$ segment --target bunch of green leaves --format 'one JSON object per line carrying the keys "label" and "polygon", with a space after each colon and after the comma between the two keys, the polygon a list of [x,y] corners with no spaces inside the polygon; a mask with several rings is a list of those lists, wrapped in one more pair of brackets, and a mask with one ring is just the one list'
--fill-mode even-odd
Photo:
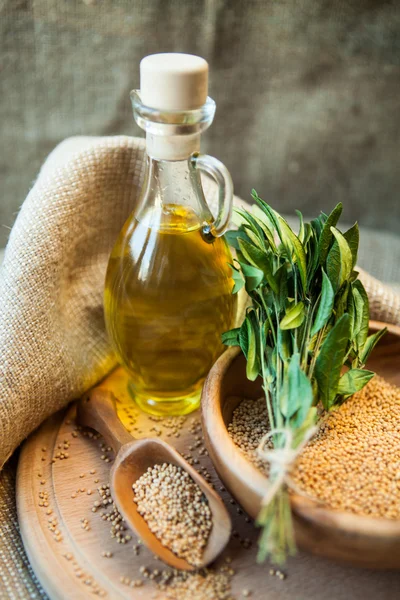
{"label": "bunch of green leaves", "polygon": [[[289,428],[293,435],[293,451],[304,439],[307,431],[317,420],[317,406],[320,401],[325,410],[329,410],[365,386],[374,374],[364,368],[370,353],[385,331],[368,336],[369,312],[368,297],[355,269],[359,242],[359,232],[357,223],[343,234],[337,227],[343,206],[339,203],[328,216],[323,213],[309,223],[304,222],[302,214],[298,210],[299,230],[297,234],[292,230],[287,221],[252,191],[255,206],[251,212],[240,209],[235,210],[240,228],[225,234],[227,240],[237,253],[232,266],[234,282],[233,294],[244,287],[252,301],[241,326],[223,334],[223,342],[229,346],[239,346],[247,359],[247,377],[251,380],[262,377],[271,430]],[[288,491],[282,488],[270,504],[264,507],[258,520],[263,529],[260,541],[259,560],[269,556],[279,564],[295,549]],[[283,435],[274,435],[273,442],[274,448],[283,448]],[[270,474],[271,484],[277,475],[271,467]]]}

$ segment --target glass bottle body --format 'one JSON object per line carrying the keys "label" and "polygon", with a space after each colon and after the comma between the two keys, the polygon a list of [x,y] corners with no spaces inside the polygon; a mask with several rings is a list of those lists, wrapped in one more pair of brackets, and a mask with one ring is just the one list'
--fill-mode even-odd
{"label": "glass bottle body", "polygon": [[167,415],[188,413],[198,407],[203,380],[213,363],[224,349],[219,336],[233,326],[236,312],[236,296],[232,295],[231,256],[223,237],[215,237],[209,233],[213,218],[204,199],[199,172],[190,160],[165,161],[149,158],[145,182],[139,207],[129,218],[120,234],[110,257],[106,278],[105,299],[105,313],[107,329],[119,360],[131,375],[131,390],[137,403],[148,412]]}

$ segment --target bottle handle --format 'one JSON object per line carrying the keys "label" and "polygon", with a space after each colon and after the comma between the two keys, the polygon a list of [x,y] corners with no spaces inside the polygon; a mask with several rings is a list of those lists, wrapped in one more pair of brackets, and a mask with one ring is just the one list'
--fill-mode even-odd
{"label": "bottle handle", "polygon": [[214,222],[204,228],[204,234],[210,234],[215,237],[219,237],[223,235],[227,228],[231,219],[233,204],[233,184],[231,176],[228,170],[222,162],[212,156],[195,153],[191,157],[191,163],[193,167],[204,171],[212,177],[216,181],[218,188],[218,213]]}

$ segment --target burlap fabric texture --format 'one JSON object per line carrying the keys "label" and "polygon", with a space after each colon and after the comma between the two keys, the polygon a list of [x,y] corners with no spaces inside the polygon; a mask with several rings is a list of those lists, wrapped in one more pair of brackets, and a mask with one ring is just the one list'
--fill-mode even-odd
{"label": "burlap fabric texture", "polygon": [[[134,208],[144,173],[143,140],[125,137],[105,138],[72,138],[64,142],[50,155],[23,205],[10,237],[0,275],[0,467],[21,441],[47,417],[81,394],[109,371],[116,364],[105,335],[102,300],[105,272],[109,253],[126,218]],[[400,299],[392,291],[363,273],[362,277],[371,295],[372,317],[400,323]],[[245,204],[236,197],[235,203]]]}

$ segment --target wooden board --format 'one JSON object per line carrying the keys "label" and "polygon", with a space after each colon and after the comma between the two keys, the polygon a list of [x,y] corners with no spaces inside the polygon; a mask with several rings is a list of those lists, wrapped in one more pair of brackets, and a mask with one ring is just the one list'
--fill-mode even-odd
{"label": "wooden board", "polygon": [[[110,464],[100,457],[112,455],[99,447],[101,442],[75,430],[74,409],[72,405],[68,411],[60,413],[47,421],[24,445],[20,459],[17,484],[17,504],[22,537],[31,563],[44,588],[53,600],[84,600],[95,597],[113,599],[162,599],[166,596],[158,591],[154,581],[146,580],[142,588],[132,588],[120,579],[135,580],[141,578],[140,566],[160,569],[165,568],[142,546],[137,557],[132,547],[138,541],[134,538],[124,545],[119,543],[110,535],[110,523],[101,519],[101,511],[92,512],[93,502],[100,499],[97,488],[107,483]],[[285,572],[288,576],[284,581],[269,573],[271,565],[256,565],[256,543],[258,531],[224,490],[221,494],[233,518],[235,532],[226,550],[212,569],[231,568],[236,572],[231,577],[232,598],[243,598],[242,591],[248,589],[253,599],[328,600],[382,598],[386,600],[397,598],[400,587],[400,575],[396,573],[378,573],[341,566],[319,558],[301,553],[289,561]],[[101,386],[113,391],[119,399],[119,415],[136,438],[159,434],[184,454],[196,444],[195,435],[200,426],[200,417],[197,412],[187,417],[178,438],[173,434],[170,421],[155,421],[137,410],[127,391],[127,378],[122,369],[117,369]],[[197,468],[206,467],[218,492],[221,486],[208,456],[202,453],[202,443],[191,452]],[[68,452],[68,458],[51,460],[60,452]],[[46,506],[40,506],[42,492],[47,494]],[[81,519],[87,519],[89,529],[83,529]],[[102,552],[112,552],[112,558],[103,557]],[[65,441],[69,443],[68,450],[63,449]],[[227,567],[226,557],[233,560]]]}

